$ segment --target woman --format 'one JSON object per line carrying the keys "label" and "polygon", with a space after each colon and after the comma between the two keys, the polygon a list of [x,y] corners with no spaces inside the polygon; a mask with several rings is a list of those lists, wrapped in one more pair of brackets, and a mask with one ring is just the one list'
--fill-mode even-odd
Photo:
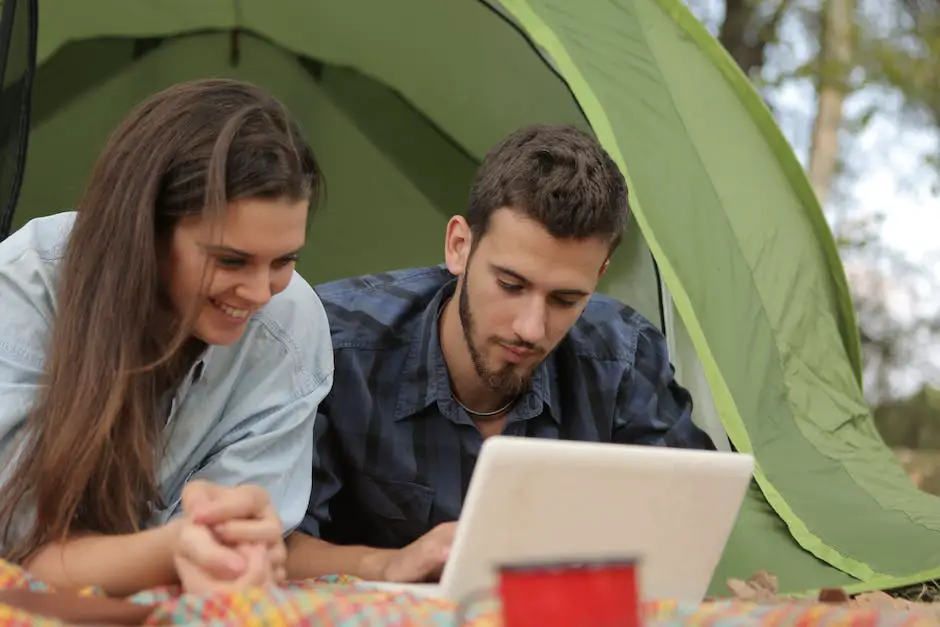
{"label": "woman", "polygon": [[318,406],[332,384],[332,357],[327,318],[313,290],[293,270],[305,240],[310,207],[321,187],[321,172],[296,123],[276,100],[251,85],[225,80],[204,80],[173,86],[139,105],[111,136],[96,164],[77,211],[34,220],[0,244],[0,555],[58,586],[98,585],[116,596],[179,581],[188,590],[271,583],[283,578],[284,536],[301,522],[309,499],[313,422]]}

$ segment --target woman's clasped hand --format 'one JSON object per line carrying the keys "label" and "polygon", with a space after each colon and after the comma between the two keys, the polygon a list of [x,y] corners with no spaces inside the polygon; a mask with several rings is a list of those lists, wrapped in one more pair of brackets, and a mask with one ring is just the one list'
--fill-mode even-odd
{"label": "woman's clasped hand", "polygon": [[175,566],[184,592],[197,594],[278,585],[285,581],[286,550],[281,522],[264,489],[253,485],[229,487],[198,480],[188,483],[182,494],[182,515],[171,523],[177,526],[173,553]]}

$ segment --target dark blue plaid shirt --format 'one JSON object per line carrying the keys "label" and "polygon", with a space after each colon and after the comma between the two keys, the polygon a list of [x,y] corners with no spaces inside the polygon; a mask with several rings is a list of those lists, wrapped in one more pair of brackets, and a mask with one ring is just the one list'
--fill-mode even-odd
{"label": "dark blue plaid shirt", "polygon": [[[457,519],[483,441],[478,429],[451,396],[449,380],[438,337],[438,316],[442,303],[453,294],[457,281],[444,267],[432,267],[343,279],[316,288],[330,321],[335,363],[334,384],[316,419],[312,496],[302,531],[334,543],[396,548],[410,543],[440,523]],[[691,396],[674,381],[664,336],[637,312],[610,298],[595,294],[570,332],[533,374],[531,389],[508,413],[503,434],[520,436],[712,449],[714,444],[691,422]]]}

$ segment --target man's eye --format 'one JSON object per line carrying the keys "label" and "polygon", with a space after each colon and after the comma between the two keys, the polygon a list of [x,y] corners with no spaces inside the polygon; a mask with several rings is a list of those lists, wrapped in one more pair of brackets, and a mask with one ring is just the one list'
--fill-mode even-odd
{"label": "man's eye", "polygon": [[498,279],[498,283],[503,290],[510,293],[514,293],[520,291],[522,288],[522,286],[515,284],[508,283]]}
{"label": "man's eye", "polygon": [[558,297],[554,297],[554,302],[559,306],[565,308],[569,308],[573,307],[577,305],[577,301],[572,301],[564,298]]}

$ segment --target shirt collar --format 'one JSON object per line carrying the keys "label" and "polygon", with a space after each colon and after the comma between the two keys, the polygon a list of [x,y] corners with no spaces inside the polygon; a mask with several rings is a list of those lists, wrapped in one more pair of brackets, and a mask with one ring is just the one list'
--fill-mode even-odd
{"label": "shirt collar", "polygon": [[[394,415],[396,421],[405,419],[435,403],[454,404],[450,386],[450,380],[439,339],[439,320],[444,304],[453,296],[458,280],[455,277],[443,285],[426,307],[412,334],[408,353],[401,373],[400,384]],[[527,417],[533,417],[541,412],[542,404],[548,406],[551,414],[560,423],[560,414],[556,402],[558,398],[557,377],[555,376],[555,355],[551,353],[536,370],[532,378],[530,392],[521,399],[510,414],[520,406]],[[529,396],[530,401],[526,405],[524,397]]]}
{"label": "shirt collar", "polygon": [[190,371],[190,375],[187,379],[192,386],[200,382],[205,375],[206,372],[211,360],[212,350],[213,346],[209,345],[199,355],[195,361]]}
{"label": "shirt collar", "polygon": [[175,389],[167,390],[159,401],[160,405],[159,410],[166,420],[169,426],[175,413],[175,409],[196,385],[205,378],[207,369],[210,363],[213,346],[207,346],[198,356],[180,385]]}

